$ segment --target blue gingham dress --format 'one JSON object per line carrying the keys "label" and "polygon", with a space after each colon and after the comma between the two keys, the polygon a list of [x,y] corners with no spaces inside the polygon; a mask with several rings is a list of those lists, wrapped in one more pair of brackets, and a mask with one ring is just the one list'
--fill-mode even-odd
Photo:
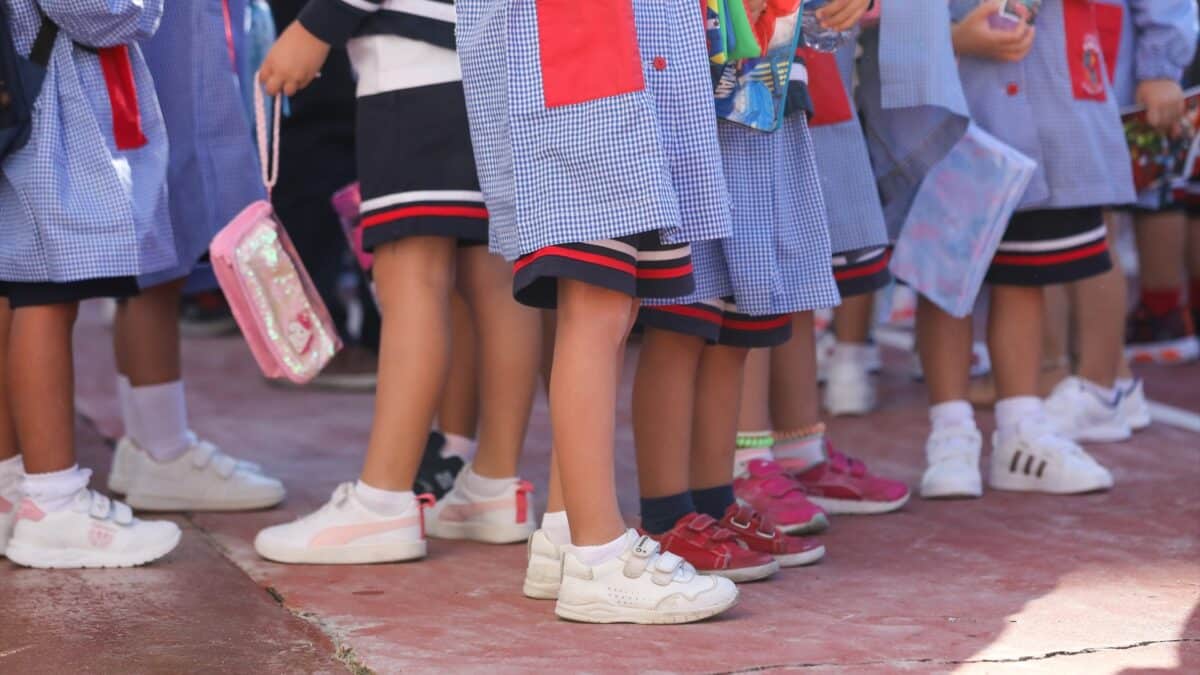
{"label": "blue gingham dress", "polygon": [[[1106,101],[1079,100],[1074,97],[1067,56],[1063,0],[1044,0],[1036,20],[1037,34],[1030,52],[1021,62],[1008,63],[963,56],[959,62],[960,76],[976,124],[1039,163],[1037,170],[1017,210],[1054,209],[1127,204],[1135,200],[1130,162],[1116,98],[1109,85]],[[960,17],[979,4],[979,0],[951,0],[953,16]]]}
{"label": "blue gingham dress", "polygon": [[723,163],[733,202],[733,232],[729,238],[692,244],[692,257],[696,289],[689,297],[666,301],[648,300],[646,304],[684,304],[733,296],[739,312],[756,316],[784,314],[831,307],[841,302],[830,264],[831,252],[829,229],[809,130],[803,111],[788,116],[779,130],[768,134],[723,121],[717,125]]}
{"label": "blue gingham dress", "polygon": [[[156,85],[170,146],[168,174],[171,218],[178,261],[173,267],[140,277],[139,282],[144,288],[187,276],[207,249],[214,235],[248,204],[265,196],[255,150],[226,33],[223,0],[176,0],[165,5],[161,25],[156,35],[142,45],[144,56]],[[233,36],[241,32],[246,0],[228,0]]]}
{"label": "blue gingham dress", "polygon": [[730,230],[728,195],[720,163],[710,72],[699,4],[691,0],[632,0],[645,90],[551,108],[546,107],[541,74],[536,0],[457,0],[457,42],[481,187],[489,210],[491,249],[511,260],[550,245],[598,240],[658,230],[666,243],[695,242],[727,236]]}
{"label": "blue gingham dress", "polygon": [[[829,223],[832,251],[840,253],[882,246],[888,243],[887,230],[862,127],[853,103],[853,97],[848,95],[852,117],[844,122],[811,127],[811,134]],[[843,88],[852,93],[857,41],[850,40],[836,54]]]}
{"label": "blue gingham dress", "polygon": [[[4,160],[0,191],[0,280],[15,282],[68,282],[110,277],[135,276],[156,272],[177,263],[167,207],[167,140],[151,78],[135,43],[151,36],[159,24],[162,0],[37,0],[43,11],[61,27],[35,109],[30,143]],[[112,111],[98,56],[71,42],[94,47],[129,45],[142,127],[148,142],[138,149],[117,151],[112,130]],[[6,0],[17,50],[28,53],[41,21],[33,0]]]}
{"label": "blue gingham dress", "polygon": [[949,10],[945,2],[891,2],[883,1],[879,27],[864,32],[861,38],[864,51],[859,67],[857,102],[865,124],[868,146],[890,237],[896,238],[925,176],[966,133],[969,121],[967,105],[959,79],[951,42]]}

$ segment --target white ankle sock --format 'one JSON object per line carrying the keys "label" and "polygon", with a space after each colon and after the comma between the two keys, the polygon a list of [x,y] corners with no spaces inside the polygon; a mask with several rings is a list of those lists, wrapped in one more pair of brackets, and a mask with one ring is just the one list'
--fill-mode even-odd
{"label": "white ankle sock", "polygon": [[1034,396],[1020,396],[998,400],[995,405],[995,415],[998,433],[1003,437],[1016,433],[1020,422],[1029,418],[1039,418],[1045,415],[1042,399]]}
{"label": "white ankle sock", "polygon": [[24,468],[21,454],[0,462],[0,496],[14,504],[19,499],[21,483],[24,477]]}
{"label": "white ankle sock", "polygon": [[774,456],[781,459],[794,459],[803,460],[809,465],[815,465],[826,460],[825,451],[825,435],[822,431],[805,437],[776,442],[772,449]]}
{"label": "white ankle sock", "polygon": [[870,343],[858,343],[836,342],[832,354],[832,362],[839,363],[854,363],[865,364],[869,357],[872,346]]}
{"label": "white ankle sock", "polygon": [[734,462],[734,476],[736,477],[748,474],[750,463],[755,460],[773,461],[775,459],[771,446],[766,447],[754,448],[740,448],[735,451]]}
{"label": "white ankle sock", "polygon": [[156,385],[131,387],[129,395],[130,418],[126,420],[126,425],[133,423],[133,440],[157,462],[168,462],[177,459],[188,451],[194,440],[189,430],[184,386],[182,380]]}
{"label": "white ankle sock", "polygon": [[571,546],[572,553],[581,563],[589,567],[594,567],[618,558],[630,546],[625,532],[620,537],[607,543],[593,546]]}
{"label": "white ankle sock", "polygon": [[396,516],[406,512],[412,508],[415,500],[415,494],[411,491],[393,491],[376,488],[367,484],[360,479],[355,486],[355,494],[371,511],[384,516]]}
{"label": "white ankle sock", "polygon": [[966,400],[954,400],[930,406],[929,415],[933,430],[967,426],[976,427],[972,405]]}
{"label": "white ankle sock", "polygon": [[1111,405],[1116,405],[1118,397],[1118,391],[1119,383],[1115,380],[1113,388],[1104,387],[1090,380],[1080,377],[1079,381],[1083,383],[1083,386],[1089,390],[1102,400]]}
{"label": "white ankle sock", "polygon": [[445,438],[445,444],[441,451],[442,458],[448,458],[454,456],[460,457],[465,462],[470,462],[473,458],[477,448],[477,442],[473,439],[463,436],[450,433],[442,432]]}
{"label": "white ankle sock", "polygon": [[463,469],[462,478],[466,490],[472,495],[487,498],[496,498],[502,496],[515,482],[515,477],[494,479],[482,476],[476,473],[469,464]]}
{"label": "white ankle sock", "polygon": [[116,380],[117,398],[122,419],[124,426],[124,434],[129,437],[133,437],[135,432],[136,423],[134,420],[134,412],[132,407],[131,398],[132,385],[129,379],[125,375],[118,374]]}
{"label": "white ankle sock", "polygon": [[550,542],[556,546],[562,546],[569,545],[571,540],[570,535],[569,523],[566,510],[554,512],[546,512],[543,516],[541,524],[541,528]]}
{"label": "white ankle sock", "polygon": [[70,505],[76,493],[87,486],[90,480],[91,470],[81,469],[77,464],[68,469],[54,472],[36,474],[26,473],[22,485],[22,490],[26,497],[32,500],[44,511],[50,512],[60,510]]}
{"label": "white ankle sock", "polygon": [[1114,385],[1115,389],[1122,393],[1124,395],[1132,392],[1138,380],[1135,378],[1116,378]]}

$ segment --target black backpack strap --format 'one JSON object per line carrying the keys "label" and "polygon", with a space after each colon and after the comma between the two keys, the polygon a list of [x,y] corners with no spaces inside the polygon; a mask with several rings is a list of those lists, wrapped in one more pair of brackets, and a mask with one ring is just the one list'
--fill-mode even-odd
{"label": "black backpack strap", "polygon": [[28,58],[33,63],[44,68],[48,65],[53,47],[59,31],[58,25],[43,14],[41,24],[34,41]]}

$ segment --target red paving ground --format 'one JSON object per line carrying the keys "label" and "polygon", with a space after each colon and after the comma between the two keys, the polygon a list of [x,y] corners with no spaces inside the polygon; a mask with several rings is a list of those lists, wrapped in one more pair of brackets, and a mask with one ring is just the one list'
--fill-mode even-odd
{"label": "red paving ground", "polygon": [[[835,670],[850,672],[1200,672],[1200,435],[1159,424],[1126,445],[1097,446],[1094,452],[1115,470],[1119,488],[1109,494],[1074,498],[1027,497],[990,493],[981,501],[953,503],[914,502],[894,516],[838,519],[826,538],[829,558],[815,568],[787,571],[768,583],[745,586],[741,604],[724,620],[686,627],[581,626],[554,620],[551,606],[519,595],[524,549],[433,542],[427,563],[362,567],[287,567],[260,561],[249,545],[255,530],[310,510],[357,470],[370,416],[370,397],[275,389],[263,383],[240,340],[189,341],[185,352],[195,428],[235,453],[261,461],[288,483],[290,494],[283,508],[266,513],[188,516],[184,545],[165,561],[147,570],[54,573],[20,570],[0,561],[0,672],[170,672],[212,670],[236,672],[336,672],[353,663],[379,672],[445,670],[453,672]],[[883,377],[883,410],[866,420],[833,422],[836,441],[882,471],[916,482],[925,428],[920,390],[898,372]],[[103,434],[117,431],[107,338],[90,313],[79,333],[81,409]],[[1200,365],[1150,373],[1152,395],[1200,413]],[[538,407],[524,464],[525,475],[544,486],[548,431],[544,406]],[[619,433],[624,508],[636,512],[628,410]],[[86,425],[80,438],[85,461],[103,472],[110,451]]]}

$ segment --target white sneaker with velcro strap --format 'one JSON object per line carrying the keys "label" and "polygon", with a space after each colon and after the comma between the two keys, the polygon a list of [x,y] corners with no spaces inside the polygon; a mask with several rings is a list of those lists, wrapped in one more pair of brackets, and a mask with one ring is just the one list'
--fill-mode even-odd
{"label": "white sneaker with velcro strap", "polygon": [[171,552],[181,540],[181,529],[170,521],[145,521],[135,518],[127,505],[84,488],[76,494],[71,505],[57,511],[44,512],[31,499],[25,498],[17,507],[16,523],[5,554],[11,561],[22,566],[38,568],[109,568],[132,567],[155,561]]}
{"label": "white sneaker with velcro strap", "polygon": [[1077,444],[1061,436],[1052,422],[1045,419],[1031,418],[1022,421],[1014,431],[994,434],[989,479],[990,486],[999,490],[1048,493],[1053,494],[1076,494],[1106,490],[1113,488],[1114,480],[1112,474]]}
{"label": "white sneaker with velcro strap", "polygon": [[737,603],[738,591],[733,582],[721,577],[700,574],[679,556],[659,550],[659,543],[647,536],[639,536],[634,529],[626,532],[627,550],[618,557],[595,566],[588,566],[579,561],[569,549],[564,553],[562,579],[555,611],[560,618],[581,622],[601,623],[673,624],[699,621],[722,613]]}
{"label": "white sneaker with velcro strap", "polygon": [[523,590],[525,596],[534,599],[557,599],[562,579],[563,547],[557,546],[548,538],[543,530],[538,529],[530,536],[527,546],[527,567]]}
{"label": "white sneaker with velcro strap", "polygon": [[[130,437],[126,436],[120,439],[116,446],[107,484],[110,491],[120,495],[128,494],[135,470],[140,464],[140,455],[144,455],[145,451]],[[246,460],[236,459],[238,468],[250,472],[262,474],[264,470],[260,464]]]}
{"label": "white sneaker with velcro strap", "polygon": [[128,504],[136,509],[150,511],[230,511],[259,509],[274,506],[283,500],[286,493],[281,481],[248,469],[241,462],[223,453],[213,444],[197,439],[181,457],[168,462],[158,462],[140,449],[129,454],[127,468],[130,480],[126,494]]}

